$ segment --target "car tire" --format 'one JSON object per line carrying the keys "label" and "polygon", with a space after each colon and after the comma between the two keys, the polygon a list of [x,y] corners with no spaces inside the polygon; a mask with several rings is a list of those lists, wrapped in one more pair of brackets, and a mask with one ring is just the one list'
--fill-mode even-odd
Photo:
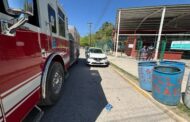
{"label": "car tire", "polygon": [[58,62],[53,62],[49,69],[47,77],[46,86],[46,97],[43,101],[43,104],[46,105],[52,105],[56,103],[60,97],[63,86],[64,80],[64,70],[62,64]]}
{"label": "car tire", "polygon": [[91,65],[87,63],[86,62],[86,66],[91,67]]}
{"label": "car tire", "polygon": [[105,66],[108,67],[109,67],[110,64],[109,63]]}

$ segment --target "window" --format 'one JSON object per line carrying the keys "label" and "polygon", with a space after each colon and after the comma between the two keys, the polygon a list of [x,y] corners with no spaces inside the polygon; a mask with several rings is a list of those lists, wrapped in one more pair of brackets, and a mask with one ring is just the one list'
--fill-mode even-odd
{"label": "window", "polygon": [[29,16],[29,18],[28,23],[32,24],[32,25],[40,27],[39,26],[39,20],[38,13],[37,0],[33,0],[34,6],[33,5],[34,11],[34,15],[33,16]]}
{"label": "window", "polygon": [[58,12],[59,26],[59,35],[65,37],[66,34],[64,33],[66,32],[65,29],[65,16],[59,8],[58,7]]}
{"label": "window", "polygon": [[73,41],[74,39],[73,35],[70,33],[69,34],[69,39]]}
{"label": "window", "polygon": [[94,48],[90,49],[89,50],[90,53],[95,53],[102,54],[104,52],[100,49],[92,49]]}
{"label": "window", "polygon": [[51,24],[52,28],[52,32],[54,33],[58,32],[56,30],[56,15],[54,10],[49,4],[48,7],[48,11],[49,21],[52,25]]}

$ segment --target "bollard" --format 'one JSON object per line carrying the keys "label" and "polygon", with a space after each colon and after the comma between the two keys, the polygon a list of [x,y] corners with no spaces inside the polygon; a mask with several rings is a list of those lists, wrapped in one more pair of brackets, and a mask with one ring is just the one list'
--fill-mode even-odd
{"label": "bollard", "polygon": [[188,78],[188,79],[186,87],[185,95],[184,99],[184,103],[189,109],[190,107],[190,72]]}

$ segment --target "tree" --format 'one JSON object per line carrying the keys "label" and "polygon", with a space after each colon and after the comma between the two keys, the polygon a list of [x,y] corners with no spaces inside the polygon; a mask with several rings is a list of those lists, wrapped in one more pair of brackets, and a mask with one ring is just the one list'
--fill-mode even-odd
{"label": "tree", "polygon": [[80,45],[83,46],[89,46],[89,37],[87,36],[83,37],[81,37],[80,41]]}
{"label": "tree", "polygon": [[[93,34],[91,35],[92,43],[93,44],[97,41],[104,41],[111,40],[112,38],[112,33],[114,28],[113,24],[109,22],[104,22],[106,23],[103,23],[99,30]],[[80,45],[83,46],[89,46],[89,35],[87,36],[81,37]]]}
{"label": "tree", "polygon": [[104,23],[103,24],[100,29],[96,32],[96,39],[99,40],[108,40],[112,39],[112,34],[114,27],[112,23],[106,22]]}

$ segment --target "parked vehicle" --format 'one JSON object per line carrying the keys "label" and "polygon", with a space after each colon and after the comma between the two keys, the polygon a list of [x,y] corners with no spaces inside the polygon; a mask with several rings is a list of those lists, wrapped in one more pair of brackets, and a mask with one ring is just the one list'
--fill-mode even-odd
{"label": "parked vehicle", "polygon": [[87,55],[89,47],[85,47],[85,57],[87,57]]}
{"label": "parked vehicle", "polygon": [[[72,64],[70,61],[70,51],[74,49],[70,49],[70,44],[68,37],[68,30],[67,17],[63,9],[57,0],[0,0],[0,5],[0,68],[1,66],[0,75],[0,121],[13,122],[22,121],[32,109],[38,105],[39,103],[43,105],[52,105],[57,102],[61,94],[61,90],[62,90],[68,68]],[[76,61],[79,55],[75,52],[74,60]],[[78,47],[75,46],[71,48]]]}
{"label": "parked vehicle", "polygon": [[88,49],[86,57],[86,61],[88,65],[97,65],[108,66],[109,64],[109,60],[108,62],[107,56],[103,51],[102,49],[98,48],[96,48],[92,47]]}
{"label": "parked vehicle", "polygon": [[70,47],[70,62],[76,62],[76,59],[77,61],[80,54],[80,45],[79,47],[80,43],[80,37],[79,33],[76,28],[77,27],[71,26],[69,26],[69,33]]}

